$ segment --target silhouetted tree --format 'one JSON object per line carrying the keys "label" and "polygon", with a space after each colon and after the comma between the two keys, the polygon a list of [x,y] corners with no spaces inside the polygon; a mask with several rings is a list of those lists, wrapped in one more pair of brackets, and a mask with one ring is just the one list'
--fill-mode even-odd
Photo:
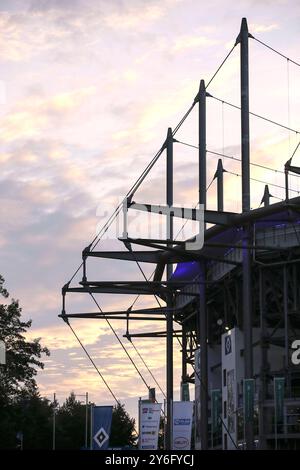
{"label": "silhouetted tree", "polygon": [[77,399],[73,391],[65,401],[61,408],[58,409],[56,416],[56,445],[57,449],[80,449],[85,444],[85,425],[86,407]]}
{"label": "silhouetted tree", "polygon": [[[40,360],[43,354],[49,355],[50,354],[47,348],[41,346],[39,338],[32,341],[27,340],[24,335],[31,326],[31,320],[24,322],[21,318],[21,309],[17,300],[11,299],[10,303],[0,304],[0,340],[3,340],[6,346],[6,365],[0,365],[0,448],[14,448],[16,444],[15,436],[17,431],[23,431],[20,427],[25,423],[24,412],[26,408],[24,404],[24,399],[27,403],[43,405],[39,396],[35,379],[38,367],[43,369],[44,365]],[[5,300],[10,296],[4,286],[4,279],[0,275],[0,294]]]}
{"label": "silhouetted tree", "polygon": [[112,423],[110,441],[110,447],[133,446],[136,440],[135,429],[135,420],[129,416],[125,409],[124,405],[119,404],[113,407]]}
{"label": "silhouetted tree", "polygon": [[17,428],[16,432],[22,432],[23,436],[23,449],[52,449],[52,406],[49,400],[41,397],[37,391],[34,393],[29,394],[24,390],[13,407],[15,411],[15,423]]}

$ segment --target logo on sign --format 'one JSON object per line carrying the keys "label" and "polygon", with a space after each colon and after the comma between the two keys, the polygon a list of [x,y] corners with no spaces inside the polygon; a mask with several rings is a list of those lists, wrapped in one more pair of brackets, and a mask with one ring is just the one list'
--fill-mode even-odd
{"label": "logo on sign", "polygon": [[188,446],[189,442],[185,437],[176,437],[174,441],[175,447],[179,449],[180,449],[184,448]]}
{"label": "logo on sign", "polygon": [[190,419],[188,418],[181,418],[179,419],[175,419],[174,421],[174,425],[190,425]]}
{"label": "logo on sign", "polygon": [[227,355],[231,353],[232,351],[232,346],[231,335],[230,337],[229,335],[225,337],[225,355]]}
{"label": "logo on sign", "polygon": [[103,427],[95,434],[94,439],[98,446],[101,448],[103,445],[109,438],[108,434],[106,432]]}

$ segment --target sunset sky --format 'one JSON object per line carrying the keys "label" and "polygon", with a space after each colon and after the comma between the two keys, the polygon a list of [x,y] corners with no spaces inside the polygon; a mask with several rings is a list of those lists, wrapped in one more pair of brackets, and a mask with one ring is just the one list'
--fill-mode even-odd
{"label": "sunset sky", "polygon": [[[73,390],[77,394],[90,393],[90,398],[98,404],[112,403],[112,399],[67,327],[58,317],[61,310],[61,288],[71,277],[81,260],[81,253],[160,147],[165,139],[168,127],[175,127],[196,96],[201,78],[208,81],[235,42],[242,17],[247,17],[250,33],[298,62],[300,58],[300,5],[298,0],[254,0],[197,2],[192,0],[0,0],[0,160],[1,224],[0,228],[1,272],[12,297],[19,299],[25,319],[32,318],[31,338],[42,337],[42,343],[50,348],[52,357],[45,359],[46,369],[38,374],[38,384],[42,394],[49,397],[55,391],[61,401]],[[250,44],[250,110],[300,131],[300,69],[251,39]],[[147,395],[147,391],[104,321],[73,320],[72,324],[115,393],[132,414],[136,415],[138,397]],[[281,170],[296,146],[299,135],[251,117],[251,161]],[[209,97],[207,105],[208,117],[207,149],[240,158],[240,127],[239,112]],[[175,203],[193,207],[197,202],[197,150],[176,143],[174,150],[174,179]],[[207,91],[214,96],[239,105],[239,49],[238,45]],[[90,277],[105,280],[143,280],[136,265],[99,259],[90,264]],[[135,196],[136,202],[165,203],[165,156],[160,160]],[[145,339],[134,342],[160,383],[165,388],[165,341]],[[240,211],[240,177],[228,173],[225,177],[225,210]],[[198,145],[196,107],[176,136],[178,140]],[[135,297],[97,296],[103,309],[128,308]],[[285,184],[283,175],[251,166],[251,177],[279,186]],[[73,296],[68,303],[68,312],[97,311],[88,296]],[[114,240],[116,230],[114,226],[98,249],[122,249],[122,245]],[[258,207],[263,194],[264,184],[252,181],[252,207]],[[132,332],[163,330],[165,324],[132,324]],[[180,375],[179,350],[175,343],[175,397],[178,398]],[[208,184],[215,172],[218,157],[208,154]],[[224,168],[233,173],[240,173],[240,163],[224,159]],[[154,385],[129,343],[124,339],[125,344],[136,360],[150,385]],[[209,208],[216,208],[215,183],[208,192]],[[300,189],[299,177],[290,177],[290,184],[295,196]],[[278,198],[284,198],[284,190],[270,185],[270,192]],[[140,298],[136,306],[155,305],[154,299]],[[125,324],[121,322],[114,324],[120,337],[125,333]],[[144,217],[140,216],[139,236],[148,235],[143,230]],[[300,165],[299,151],[292,162]],[[149,275],[152,268],[146,265],[145,270]]]}

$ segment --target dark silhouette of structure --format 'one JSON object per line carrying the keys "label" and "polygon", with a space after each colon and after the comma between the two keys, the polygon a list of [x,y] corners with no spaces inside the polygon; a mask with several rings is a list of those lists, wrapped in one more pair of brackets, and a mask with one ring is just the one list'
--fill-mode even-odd
{"label": "dark silhouette of structure", "polygon": [[[196,447],[201,449],[216,448],[300,448],[300,366],[292,362],[293,342],[300,339],[300,197],[289,198],[288,173],[300,174],[300,168],[291,165],[291,158],[285,165],[286,199],[271,205],[271,195],[267,185],[262,199],[263,207],[251,209],[250,202],[249,70],[248,49],[249,38],[255,39],[248,31],[247,22],[244,18],[234,47],[240,46],[241,149],[242,213],[224,212],[223,176],[225,171],[220,160],[215,175],[217,181],[217,212],[206,208],[207,183],[206,178],[206,98],[211,97],[202,79],[192,107],[198,106],[199,137],[199,209],[191,209],[187,218],[201,221],[203,216],[204,243],[202,249],[187,249],[185,243],[173,239],[173,218],[183,215],[183,208],[173,208],[173,146],[177,141],[174,136],[177,129],[169,129],[166,139],[155,160],[165,151],[167,156],[166,175],[167,187],[166,206],[153,207],[133,202],[134,189],[126,198],[127,210],[143,210],[167,214],[172,209],[166,240],[124,238],[127,251],[97,251],[92,244],[83,251],[83,276],[79,286],[73,287],[68,282],[63,289],[63,309],[61,317],[68,322],[70,318],[126,319],[127,323],[126,337],[166,337],[167,405],[167,431],[166,448],[171,449],[171,404],[173,397],[173,347],[180,347],[182,354],[182,383],[195,383],[196,421]],[[66,293],[96,293],[151,295],[164,301],[165,305],[147,309],[131,309],[115,312],[66,313],[65,306]],[[90,280],[87,276],[87,264],[90,257],[112,259],[138,263],[152,263],[155,267],[153,280],[119,282]],[[129,324],[133,320],[166,321],[166,329],[158,332],[129,334]],[[220,390],[222,403],[216,424],[213,420],[214,412],[212,398],[212,390]],[[274,384],[274,378],[283,379],[284,395],[280,395]],[[134,250],[135,245],[148,248],[144,250]],[[197,242],[197,236],[188,243]],[[162,279],[166,268],[166,280]]]}

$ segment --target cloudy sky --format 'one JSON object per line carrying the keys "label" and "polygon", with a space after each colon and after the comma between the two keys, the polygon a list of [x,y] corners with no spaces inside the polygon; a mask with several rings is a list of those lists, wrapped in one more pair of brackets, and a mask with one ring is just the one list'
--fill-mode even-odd
{"label": "cloudy sky", "polygon": [[[299,62],[300,6],[297,0],[242,0],[238,2],[212,0],[206,3],[189,0],[0,0],[0,111],[1,273],[12,296],[19,299],[25,318],[33,318],[32,337],[41,337],[52,353],[38,379],[41,392],[49,396],[55,391],[61,400],[72,390],[79,394],[89,391],[91,398],[99,404],[111,403],[111,398],[66,326],[57,316],[61,309],[60,289],[71,277],[81,259],[81,252],[163,143],[169,126],[174,127],[194,100],[201,79],[209,80],[234,43],[240,27],[241,18],[246,15],[251,34]],[[251,39],[250,48],[250,110],[300,130],[300,69]],[[136,415],[137,397],[146,395],[145,388],[104,321],[73,321],[74,327],[117,396]],[[297,144],[298,135],[251,117],[251,160],[281,170]],[[212,98],[208,100],[208,149],[240,158],[239,113]],[[175,203],[193,206],[197,203],[197,150],[175,144]],[[215,97],[239,105],[239,51],[237,46],[208,90]],[[163,155],[134,198],[142,202],[163,203],[165,190],[165,161]],[[109,280],[142,279],[136,265],[98,260],[90,265],[91,277]],[[164,341],[146,339],[135,343],[160,383],[165,388]],[[224,158],[223,165],[230,173],[225,176],[226,210],[240,211],[240,176],[240,163]],[[283,174],[251,167],[251,177],[278,186],[270,186],[271,193],[278,198],[283,198]],[[197,117],[195,109],[177,134],[178,140],[197,145]],[[128,308],[134,298],[103,295],[97,299],[104,309]],[[89,299],[73,296],[68,305],[68,312],[96,310]],[[252,207],[258,207],[263,193],[264,184],[252,180]],[[116,233],[114,225],[109,236],[98,246],[102,249],[122,248],[112,239]],[[216,170],[217,157],[210,154],[208,158],[208,183]],[[163,329],[160,324],[132,325],[132,331]],[[179,397],[180,363],[175,363],[175,397]],[[149,383],[154,385],[130,345],[126,343]],[[210,208],[215,208],[215,184],[208,193]],[[298,179],[291,177],[292,196],[300,190]],[[156,305],[151,299],[140,298],[136,306]],[[123,335],[125,324],[115,323],[118,333]],[[143,219],[140,215],[139,234],[143,236]],[[300,162],[296,153],[294,163]]]}

